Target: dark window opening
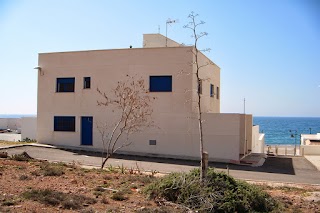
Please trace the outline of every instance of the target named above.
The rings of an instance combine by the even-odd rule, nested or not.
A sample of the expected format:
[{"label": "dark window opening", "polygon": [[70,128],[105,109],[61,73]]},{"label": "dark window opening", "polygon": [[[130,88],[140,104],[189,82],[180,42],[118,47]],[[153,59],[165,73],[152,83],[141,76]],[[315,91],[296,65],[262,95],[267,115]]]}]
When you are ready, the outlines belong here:
[{"label": "dark window opening", "polygon": [[149,84],[150,88],[150,92],[172,92],[172,76],[150,76],[150,80]]},{"label": "dark window opening", "polygon": [[202,94],[202,80],[199,80],[198,83],[198,93],[201,94]]},{"label": "dark window opening", "polygon": [[89,77],[84,77],[84,89],[90,89],[91,85],[91,78]]},{"label": "dark window opening", "polygon": [[75,78],[57,78],[56,92],[74,92],[75,80]]},{"label": "dark window opening", "polygon": [[156,140],[149,140],[149,145],[156,145]]},{"label": "dark window opening", "polygon": [[210,97],[214,97],[214,85],[212,84],[210,84]]},{"label": "dark window opening", "polygon": [[220,98],[220,94],[219,87],[217,87],[217,99],[219,99]]},{"label": "dark window opening", "polygon": [[73,116],[54,116],[54,131],[64,131],[75,132],[75,117]]}]

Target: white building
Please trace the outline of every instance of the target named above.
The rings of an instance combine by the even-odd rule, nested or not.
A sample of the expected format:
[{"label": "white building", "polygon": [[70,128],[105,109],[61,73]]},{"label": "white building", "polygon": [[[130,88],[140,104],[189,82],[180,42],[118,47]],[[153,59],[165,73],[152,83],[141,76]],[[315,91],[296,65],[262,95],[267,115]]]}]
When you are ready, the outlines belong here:
[{"label": "white building", "polygon": [[318,134],[301,134],[301,142],[300,149],[303,149],[303,154],[306,155],[320,155],[320,133],[316,133]]},{"label": "white building", "polygon": [[[197,81],[195,73],[193,46],[183,46],[169,39],[166,46],[166,38],[159,34],[144,34],[143,48],[136,48],[48,53],[39,53],[38,94],[38,100],[37,141],[41,143],[91,150],[102,150],[101,136],[96,127],[97,123],[116,119],[117,113],[106,114],[103,108],[97,106],[97,101],[100,97],[96,89],[109,93],[113,87],[127,75],[135,75],[143,78],[150,88],[150,93],[157,98],[153,105],[153,118],[155,123],[159,128],[150,128],[131,137],[132,145],[122,149],[119,153],[138,155],[166,157],[185,159],[199,159],[199,136],[197,120],[191,119],[197,115]],[[260,136],[258,126],[252,128],[252,115],[236,114],[220,114],[220,68],[204,55],[200,53],[199,57],[200,65],[209,64],[199,71],[202,82],[202,109],[204,121],[204,145],[210,160],[238,163],[243,156],[252,152],[252,148],[259,151],[264,145],[264,137]]]}]

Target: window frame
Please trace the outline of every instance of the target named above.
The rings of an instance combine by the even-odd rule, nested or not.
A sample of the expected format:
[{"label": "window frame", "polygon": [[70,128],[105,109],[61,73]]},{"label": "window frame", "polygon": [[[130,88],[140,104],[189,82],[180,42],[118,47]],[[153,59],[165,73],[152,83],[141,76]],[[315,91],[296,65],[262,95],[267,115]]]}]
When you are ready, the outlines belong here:
[{"label": "window frame", "polygon": [[155,140],[149,140],[149,145],[154,146],[158,145],[157,144],[157,141]]},{"label": "window frame", "polygon": [[[75,77],[64,77],[62,78],[56,78],[56,92],[58,93],[62,93],[75,92]],[[67,88],[71,85],[72,85],[72,90],[71,88]],[[69,81],[71,82],[68,82]]]},{"label": "window frame", "polygon": [[215,93],[214,92],[214,85],[212,84],[210,84],[210,97],[214,97]]},{"label": "window frame", "polygon": [[[172,92],[173,88],[173,86],[172,75],[152,75],[154,76],[149,76],[149,92]],[[167,80],[167,82],[161,82],[164,84],[160,85],[161,81],[161,79],[163,80]]]},{"label": "window frame", "polygon": [[54,116],[54,132],[75,132],[76,128],[76,117],[74,116]]},{"label": "window frame", "polygon": [[[83,80],[83,89],[91,89],[91,77],[84,77]],[[88,80],[90,81],[87,81]]]}]

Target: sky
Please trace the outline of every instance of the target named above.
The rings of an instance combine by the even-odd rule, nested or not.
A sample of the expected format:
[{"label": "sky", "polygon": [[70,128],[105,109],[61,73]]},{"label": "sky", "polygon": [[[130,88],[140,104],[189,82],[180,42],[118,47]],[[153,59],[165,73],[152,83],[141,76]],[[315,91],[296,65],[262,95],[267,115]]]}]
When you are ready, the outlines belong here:
[{"label": "sky", "polygon": [[221,113],[243,113],[244,109],[243,99],[246,98],[246,112],[258,116],[281,116],[320,117],[320,1],[316,0],[223,0],[178,0],[174,1],[112,0],[0,0],[0,114],[37,114],[37,72],[34,68],[38,63],[38,53],[101,49],[113,49],[133,47],[142,47],[142,33],[159,33],[165,35],[166,21],[171,18],[179,22],[168,27],[168,37],[180,43],[192,44],[191,32],[182,27],[188,23],[187,15],[192,11],[199,14],[198,20],[206,21],[199,31],[207,32],[208,36],[199,41],[200,49],[205,48],[212,49],[206,55],[221,68]]}]

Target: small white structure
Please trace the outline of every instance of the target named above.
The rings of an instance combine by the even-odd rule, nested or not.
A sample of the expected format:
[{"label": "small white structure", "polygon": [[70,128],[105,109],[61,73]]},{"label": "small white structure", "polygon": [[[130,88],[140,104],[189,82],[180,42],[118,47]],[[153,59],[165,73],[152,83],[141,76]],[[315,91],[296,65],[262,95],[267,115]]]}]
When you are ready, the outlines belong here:
[{"label": "small white structure", "polygon": [[23,117],[22,120],[21,136],[22,140],[28,139],[32,140],[36,140],[37,130],[37,117]]},{"label": "small white structure", "polygon": [[0,140],[7,141],[21,141],[27,138],[31,140],[36,140],[37,128],[37,117],[24,117],[20,118],[0,118],[0,129],[7,130],[9,129],[13,132],[5,133],[0,133]]},{"label": "small white structure", "polygon": [[264,153],[265,145],[265,134],[263,133],[259,133],[259,125],[254,125],[252,128],[252,153]]},{"label": "small white structure", "polygon": [[301,144],[300,148],[304,150],[304,155],[320,155],[320,133],[316,133],[318,134],[301,134]]}]

